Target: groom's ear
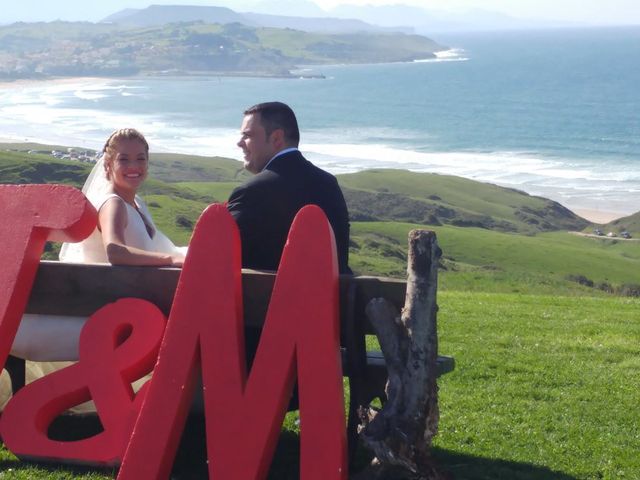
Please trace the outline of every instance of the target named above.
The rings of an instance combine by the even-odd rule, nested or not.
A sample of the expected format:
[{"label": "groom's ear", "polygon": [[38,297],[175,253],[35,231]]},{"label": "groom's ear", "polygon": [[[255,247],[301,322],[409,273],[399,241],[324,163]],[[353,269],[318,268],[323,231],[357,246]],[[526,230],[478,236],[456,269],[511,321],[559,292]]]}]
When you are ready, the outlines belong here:
[{"label": "groom's ear", "polygon": [[275,129],[271,134],[271,138],[272,142],[278,149],[282,149],[286,147],[287,146],[285,138],[285,134],[283,129]]}]

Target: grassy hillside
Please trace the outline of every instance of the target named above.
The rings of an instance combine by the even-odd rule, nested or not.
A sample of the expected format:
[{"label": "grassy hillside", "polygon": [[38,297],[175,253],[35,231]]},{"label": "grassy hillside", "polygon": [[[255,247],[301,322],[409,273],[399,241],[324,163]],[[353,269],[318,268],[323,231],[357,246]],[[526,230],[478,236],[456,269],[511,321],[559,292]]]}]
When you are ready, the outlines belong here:
[{"label": "grassy hillside", "polygon": [[[190,198],[194,195],[199,196],[207,196],[201,191],[205,190],[204,186],[215,187],[218,182],[230,182],[238,184],[250,176],[242,167],[242,162],[221,157],[204,157],[200,156],[152,152],[150,156],[150,167],[149,178],[143,187],[143,193],[162,193]],[[47,153],[53,150],[66,151],[68,147],[28,143],[22,144],[0,143],[0,183],[61,183],[82,186],[93,164],[55,158]],[[201,193],[189,192],[188,187],[181,192],[179,182],[192,182],[193,188],[197,188]]]},{"label": "grassy hillside", "polygon": [[91,165],[81,163],[55,159],[49,155],[39,154],[32,154],[22,151],[0,151],[0,183],[12,183],[16,184],[33,183],[59,183],[77,186],[81,186],[84,182],[92,167]]},{"label": "grassy hillside", "polygon": [[239,182],[179,182],[178,186],[184,190],[190,190],[208,199],[210,203],[222,203],[226,201],[234,188],[239,185]]},{"label": "grassy hillside", "polygon": [[167,182],[220,182],[231,181],[242,182],[251,175],[244,170],[241,162],[223,157],[206,157],[191,155],[185,155],[169,153],[150,153],[150,177]]},{"label": "grassy hillside", "polygon": [[619,233],[626,230],[632,234],[637,238],[640,237],[640,212],[635,213],[635,214],[615,220],[609,223],[604,225],[603,230],[605,232],[613,231],[614,232]]},{"label": "grassy hillside", "polygon": [[[484,229],[447,226],[426,226],[396,222],[352,222],[350,264],[355,271],[365,273],[374,272],[391,276],[404,277],[406,268],[407,234],[413,228],[427,228],[436,232],[439,244],[443,251],[442,269],[440,275],[440,288],[448,290],[514,292],[535,294],[602,295],[607,283],[612,287],[638,283],[637,271],[640,267],[640,250],[635,243],[595,238],[581,237],[563,232],[551,232],[530,236],[490,231]],[[583,277],[593,283],[593,288],[575,281]]]},{"label": "grassy hillside", "polygon": [[0,76],[10,78],[48,77],[54,76],[160,74],[241,74],[291,76],[290,70],[301,64],[368,63],[408,61],[435,57],[433,52],[445,49],[427,37],[399,33],[363,33],[345,34],[311,33],[296,29],[247,26],[240,23],[206,23],[200,20],[186,22],[169,17],[171,23],[141,27],[119,25],[111,23],[94,24],[86,22],[16,23],[0,27],[0,52],[4,61],[0,65]]},{"label": "grassy hillside", "polygon": [[400,61],[412,61],[418,59],[434,57],[433,52],[443,48],[431,39],[422,36],[393,33],[379,33],[335,34],[330,36],[320,33],[312,33],[306,32],[302,35],[299,30],[266,28],[262,28],[255,31],[262,43],[271,45],[287,56],[294,59],[299,63],[312,64],[322,64],[330,62],[341,63],[378,63]]},{"label": "grassy hillside", "polygon": [[395,170],[375,169],[357,173],[339,176],[340,183],[345,189],[345,194],[348,199],[352,218],[359,220],[393,220],[436,225],[446,224],[487,228],[494,230],[527,233],[557,230],[581,230],[590,224],[556,202],[544,198],[531,196],[523,192],[453,176]]}]

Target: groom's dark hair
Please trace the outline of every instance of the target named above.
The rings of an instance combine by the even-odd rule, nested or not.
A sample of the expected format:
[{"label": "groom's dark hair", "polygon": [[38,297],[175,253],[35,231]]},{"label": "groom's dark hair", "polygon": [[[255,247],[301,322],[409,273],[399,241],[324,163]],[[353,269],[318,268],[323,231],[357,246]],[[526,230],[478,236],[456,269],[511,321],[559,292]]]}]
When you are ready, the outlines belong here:
[{"label": "groom's dark hair", "polygon": [[262,127],[264,128],[268,137],[274,130],[281,129],[284,131],[284,137],[287,143],[292,146],[298,146],[300,139],[299,129],[296,117],[292,109],[287,105],[281,102],[265,102],[253,106],[244,111],[244,115],[259,114]]}]

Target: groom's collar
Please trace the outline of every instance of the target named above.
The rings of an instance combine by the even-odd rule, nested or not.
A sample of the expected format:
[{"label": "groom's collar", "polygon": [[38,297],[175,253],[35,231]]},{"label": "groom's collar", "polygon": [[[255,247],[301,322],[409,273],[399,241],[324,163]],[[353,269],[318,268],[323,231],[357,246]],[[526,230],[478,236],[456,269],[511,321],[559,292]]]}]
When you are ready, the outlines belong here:
[{"label": "groom's collar", "polygon": [[291,147],[284,149],[279,152],[272,157],[267,163],[263,169],[263,170],[267,169],[271,162],[277,158],[281,156],[291,152],[298,151],[298,147]]}]

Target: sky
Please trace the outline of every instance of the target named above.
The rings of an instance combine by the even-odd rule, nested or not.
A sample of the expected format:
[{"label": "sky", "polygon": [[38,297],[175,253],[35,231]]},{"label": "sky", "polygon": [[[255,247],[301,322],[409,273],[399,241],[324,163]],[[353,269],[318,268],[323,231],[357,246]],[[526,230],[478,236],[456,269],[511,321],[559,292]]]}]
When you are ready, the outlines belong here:
[{"label": "sky", "polygon": [[634,0],[316,0],[316,3],[324,8],[328,8],[345,3],[363,5],[367,4],[376,5],[399,3],[427,8],[447,11],[468,10],[478,9],[498,12],[521,18],[539,18],[563,21],[578,21],[599,22],[605,19],[616,19],[625,24],[631,19],[635,19],[635,23],[640,24],[640,0]]},{"label": "sky", "polygon": [[[574,22],[593,24],[633,24],[640,25],[640,0],[315,0],[316,4],[327,10],[341,4],[378,5],[399,3],[437,10],[452,11],[478,9],[503,13],[518,18]],[[125,8],[143,8],[151,4],[218,5],[223,5],[239,11],[248,11],[250,5],[259,0],[111,0],[107,2],[92,2],[84,0],[21,0],[17,2],[9,0],[0,0],[0,23],[9,23],[19,21],[50,21],[58,19],[74,21],[85,20],[94,22]],[[278,0],[273,0],[274,4],[282,2]]]}]

